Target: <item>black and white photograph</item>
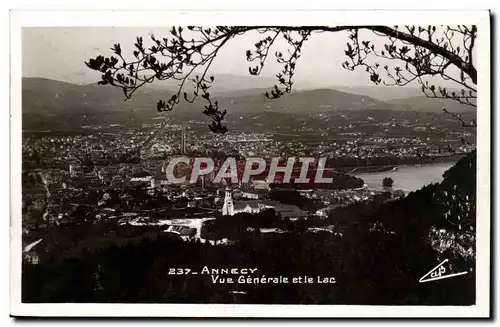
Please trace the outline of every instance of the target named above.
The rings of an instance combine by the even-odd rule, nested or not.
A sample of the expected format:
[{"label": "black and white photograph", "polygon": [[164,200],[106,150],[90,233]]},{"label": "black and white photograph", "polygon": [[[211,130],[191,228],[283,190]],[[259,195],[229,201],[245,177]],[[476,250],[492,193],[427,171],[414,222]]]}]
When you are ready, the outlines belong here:
[{"label": "black and white photograph", "polygon": [[144,12],[30,12],[11,12],[11,296],[13,316],[173,316],[266,317],[405,316],[487,317],[490,313],[490,15],[487,11],[437,13],[376,11],[273,12],[165,13]]}]

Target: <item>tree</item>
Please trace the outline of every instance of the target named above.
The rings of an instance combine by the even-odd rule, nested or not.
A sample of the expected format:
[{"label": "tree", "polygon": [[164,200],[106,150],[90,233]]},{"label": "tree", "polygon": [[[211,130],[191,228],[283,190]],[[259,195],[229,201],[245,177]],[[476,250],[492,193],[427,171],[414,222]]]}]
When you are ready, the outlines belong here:
[{"label": "tree", "polygon": [[[214,132],[225,133],[227,129],[223,122],[227,111],[219,108],[218,101],[212,99],[210,88],[215,79],[208,71],[214,59],[229,40],[251,32],[262,34],[262,39],[254,45],[253,50],[246,50],[246,58],[249,63],[257,63],[248,69],[251,76],[260,74],[270,54],[283,66],[276,76],[277,82],[265,96],[270,99],[275,99],[291,92],[296,65],[303,47],[314,33],[338,32],[347,31],[348,37],[344,52],[347,58],[342,67],[347,70],[364,69],[373,83],[378,84],[402,86],[417,82],[421,85],[422,91],[427,97],[451,99],[467,105],[476,106],[477,76],[474,59],[474,49],[477,32],[476,26],[358,26],[220,26],[208,28],[198,26],[172,27],[169,38],[159,39],[151,35],[152,46],[147,47],[142,37],[138,36],[131,56],[127,57],[118,43],[111,48],[115,56],[106,57],[102,55],[89,59],[86,66],[103,74],[98,84],[115,86],[122,89],[126,99],[130,99],[136,90],[147,84],[160,80],[178,80],[180,85],[178,91],[167,100],[158,100],[157,111],[170,111],[182,98],[190,103],[201,96],[206,102],[203,113],[211,118],[209,128]],[[454,82],[459,90],[435,85],[435,78]],[[184,90],[186,82],[191,82],[193,89],[189,93]],[[375,37],[381,41],[382,46],[366,39]],[[475,126],[475,122],[461,122],[465,125]],[[278,41],[286,43],[284,47],[277,47]],[[460,119],[459,114],[451,113]]]},{"label": "tree", "polygon": [[392,187],[394,182],[392,178],[388,177],[385,177],[382,182],[383,186],[386,187]]},{"label": "tree", "polygon": [[[167,100],[158,100],[157,111],[170,111],[183,99],[191,103],[201,97],[206,103],[203,113],[212,119],[208,127],[214,132],[223,133],[227,131],[224,121],[226,112],[212,96],[209,90],[216,79],[209,74],[210,66],[220,51],[230,40],[252,32],[260,33],[263,37],[245,52],[245,56],[250,65],[248,70],[251,75],[259,75],[270,56],[283,66],[276,76],[277,82],[264,96],[269,99],[277,99],[292,91],[294,74],[303,48],[314,33],[346,33],[345,61],[338,64],[350,71],[363,69],[372,83],[380,85],[404,86],[418,82],[424,95],[431,98],[450,99],[465,105],[476,107],[477,78],[475,45],[478,31],[476,26],[361,26],[220,26],[208,28],[191,26],[172,28],[169,36],[161,39],[151,36],[152,46],[146,46],[142,37],[138,37],[131,57],[126,57],[119,43],[112,46],[113,56],[107,57],[100,55],[86,62],[88,67],[102,74],[99,84],[116,86],[123,90],[126,99],[130,99],[136,90],[147,84],[169,79],[179,81],[179,90]],[[445,228],[457,238],[474,234],[475,204],[475,187],[467,194],[453,184],[453,191],[424,198],[432,205],[441,203],[443,213],[451,212],[445,218]],[[444,108],[444,112],[453,116],[465,127],[476,128],[476,121],[465,121],[459,113],[453,113]],[[305,231],[307,226],[303,219],[294,223],[295,231]],[[393,186],[393,180],[387,177],[383,182],[384,186]],[[412,236],[412,230],[405,228],[401,235]],[[470,175],[459,176],[460,180],[470,178],[475,172],[468,171]],[[465,244],[475,244],[475,238],[467,238]],[[185,89],[186,82],[193,84],[191,92]],[[455,83],[454,87],[444,86],[444,81]],[[444,238],[438,235],[434,238],[440,243]],[[454,201],[458,195],[463,201]],[[475,151],[470,157],[475,161]],[[448,151],[454,152],[449,144]],[[440,224],[437,219],[433,224]]]}]

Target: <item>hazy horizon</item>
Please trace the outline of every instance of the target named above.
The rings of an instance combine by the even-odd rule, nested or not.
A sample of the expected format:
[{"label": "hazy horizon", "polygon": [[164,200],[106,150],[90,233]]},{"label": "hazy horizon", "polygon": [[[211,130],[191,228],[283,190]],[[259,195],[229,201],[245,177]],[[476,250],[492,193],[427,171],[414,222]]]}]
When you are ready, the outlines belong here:
[{"label": "hazy horizon", "polygon": [[[137,36],[143,36],[146,47],[151,41],[149,36],[153,34],[159,38],[169,36],[169,27],[140,28],[136,27],[25,27],[22,31],[22,76],[46,78],[77,84],[89,84],[100,80],[100,74],[87,68],[84,62],[100,54],[107,56],[114,55],[110,48],[116,43],[120,43],[125,55],[131,54]],[[369,80],[369,75],[362,69],[348,71],[341,67],[341,63],[346,60],[344,50],[348,34],[343,32],[313,34],[304,46],[294,77],[294,88],[299,89],[342,87],[358,87],[377,86]],[[267,80],[263,87],[267,87],[269,77],[275,79],[275,74],[280,72],[281,67],[271,55],[268,59],[260,76],[252,76],[247,72],[250,65],[246,60],[245,52],[264,36],[250,32],[230,40],[220,51],[209,70],[210,75],[230,75],[242,77],[252,77],[252,81]],[[365,38],[378,45],[382,45],[382,38],[367,33]],[[284,43],[276,42],[275,48],[283,47]],[[409,86],[409,88],[418,87],[416,83]]]},{"label": "hazy horizon", "polygon": [[[417,90],[421,89],[417,86],[409,86],[401,87],[395,86],[377,85],[373,84],[369,85],[346,85],[336,84],[320,86],[315,85],[311,84],[309,88],[305,83],[296,88],[294,84],[294,89],[316,89],[347,88],[381,88],[387,89],[391,88],[402,89],[413,89]],[[95,84],[100,80],[99,78],[92,80],[88,82],[79,82],[43,76],[24,76],[23,74],[22,78],[42,79],[46,79],[51,80],[78,85],[82,85]],[[244,75],[226,74],[210,74],[216,77],[225,77],[244,78],[249,77],[253,79],[258,79],[260,78],[268,80],[274,80],[272,76],[258,76]],[[145,87],[149,87],[162,88],[158,84],[166,81],[159,81],[152,84],[145,85]],[[273,85],[263,85],[262,88],[266,89]]]}]

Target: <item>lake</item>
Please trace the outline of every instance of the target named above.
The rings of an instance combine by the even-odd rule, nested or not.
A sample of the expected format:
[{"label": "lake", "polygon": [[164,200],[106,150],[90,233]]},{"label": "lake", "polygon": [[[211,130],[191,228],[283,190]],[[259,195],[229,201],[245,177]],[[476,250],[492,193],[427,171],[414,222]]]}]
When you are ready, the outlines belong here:
[{"label": "lake", "polygon": [[383,190],[382,181],[385,177],[390,177],[394,180],[393,189],[396,190],[400,189],[407,193],[417,190],[424,186],[432,183],[441,182],[443,179],[443,173],[455,164],[452,162],[439,162],[441,163],[417,165],[399,166],[397,170],[392,171],[369,173],[352,174],[355,176],[363,179],[369,189]]}]

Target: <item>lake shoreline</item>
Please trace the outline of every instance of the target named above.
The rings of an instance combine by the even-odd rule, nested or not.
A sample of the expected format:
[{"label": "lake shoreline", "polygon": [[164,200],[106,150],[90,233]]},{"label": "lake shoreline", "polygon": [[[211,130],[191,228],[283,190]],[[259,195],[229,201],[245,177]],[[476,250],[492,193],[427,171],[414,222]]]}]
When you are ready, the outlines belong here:
[{"label": "lake shoreline", "polygon": [[455,155],[436,157],[433,159],[428,159],[413,163],[406,163],[386,165],[380,166],[381,165],[373,166],[355,166],[346,168],[334,169],[338,172],[345,173],[352,175],[356,175],[369,174],[376,173],[389,172],[399,169],[403,167],[416,167],[428,165],[432,165],[450,163],[455,163],[467,154],[461,153]]},{"label": "lake shoreline", "polygon": [[351,175],[355,177],[362,178],[368,189],[377,190],[383,190],[382,180],[386,177],[392,178],[394,181],[393,190],[402,190],[405,192],[410,192],[415,191],[426,185],[434,183],[438,183],[442,181],[444,172],[451,168],[455,163],[455,161],[449,161],[447,162],[442,162],[423,164],[406,165],[398,166],[398,169],[383,171],[356,173]]}]

